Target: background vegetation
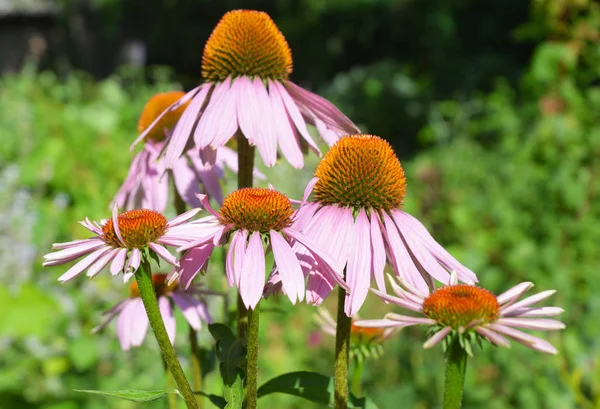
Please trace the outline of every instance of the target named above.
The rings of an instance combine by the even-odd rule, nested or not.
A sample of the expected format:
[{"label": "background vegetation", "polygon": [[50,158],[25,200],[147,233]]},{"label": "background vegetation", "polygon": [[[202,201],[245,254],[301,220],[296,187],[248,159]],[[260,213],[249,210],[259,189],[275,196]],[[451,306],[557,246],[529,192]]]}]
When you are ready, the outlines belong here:
[{"label": "background vegetation", "polygon": [[[514,408],[583,409],[600,408],[600,296],[599,218],[600,214],[600,5],[588,0],[477,1],[305,0],[295,2],[255,0],[242,5],[270,11],[294,50],[294,80],[329,97],[365,130],[392,141],[408,175],[407,211],[418,216],[454,255],[478,273],[482,285],[498,292],[522,281],[534,281],[537,290],[559,289],[551,304],[563,307],[567,330],[547,337],[561,352],[556,358],[542,355],[516,344],[509,351],[485,347],[469,364],[464,408]],[[143,347],[124,354],[119,350],[114,325],[97,335],[90,335],[102,312],[128,294],[120,281],[101,274],[91,282],[81,278],[65,285],[57,284],[58,268],[41,269],[41,258],[53,242],[69,240],[85,233],[76,220],[106,218],[108,205],[127,172],[137,117],[146,99],[157,91],[191,86],[198,79],[202,45],[223,11],[241,6],[241,1],[221,1],[218,7],[205,1],[157,0],[145,2],[94,1],[83,11],[76,2],[64,0],[59,17],[69,34],[69,18],[82,13],[96,22],[97,35],[108,56],[121,37],[134,33],[147,42],[149,68],[122,67],[99,79],[83,72],[91,62],[78,60],[78,46],[67,41],[55,52],[62,57],[45,63],[46,71],[32,65],[0,78],[0,341],[0,409],[135,408],[135,404],[73,393],[72,389],[150,389],[163,387],[163,369],[157,346],[149,336]],[[382,408],[439,408],[443,375],[442,350],[422,351],[423,332],[417,328],[405,331],[385,345],[385,358],[370,362],[365,374],[365,390]],[[262,381],[287,371],[303,369],[331,373],[333,341],[326,336],[307,347],[316,337],[311,306],[290,307],[288,300],[274,298],[264,304],[260,366]],[[298,198],[318,159],[313,158],[301,173],[284,164],[267,172],[273,185]],[[261,402],[267,407],[288,408],[317,407],[292,398],[272,396]],[[362,317],[378,317],[392,308],[370,298]],[[216,259],[206,277],[212,287],[225,288]],[[204,329],[200,337],[210,362],[210,337]],[[187,356],[184,332],[177,339],[181,357]],[[216,317],[225,319],[220,300],[212,301]],[[207,376],[208,387],[218,391],[214,372]],[[326,300],[332,312],[336,302]]]}]

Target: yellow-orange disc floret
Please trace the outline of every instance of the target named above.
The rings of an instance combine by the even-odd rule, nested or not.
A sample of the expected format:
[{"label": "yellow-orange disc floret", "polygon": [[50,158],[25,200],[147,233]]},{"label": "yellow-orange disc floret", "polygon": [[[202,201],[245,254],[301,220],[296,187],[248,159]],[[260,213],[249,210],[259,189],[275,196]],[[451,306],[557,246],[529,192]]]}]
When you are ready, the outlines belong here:
[{"label": "yellow-orange disc floret", "polygon": [[357,208],[372,208],[376,210],[389,210],[401,208],[406,188],[406,179],[401,165],[389,143],[377,136],[361,134],[343,137],[334,144],[321,161],[316,169],[315,176],[319,178],[313,191],[318,202],[328,205],[336,204],[341,206]]},{"label": "yellow-orange disc floret", "polygon": [[[153,286],[158,297],[159,296],[163,296],[168,294],[174,290],[178,285],[177,279],[169,285],[166,284],[166,274],[153,274],[152,276]],[[138,281],[133,281],[130,286],[129,290],[130,294],[130,298],[139,298],[140,296],[139,288],[137,282]]]},{"label": "yellow-orange disc floret", "polygon": [[423,313],[428,317],[435,320],[440,324],[444,326],[449,326],[457,330],[461,327],[465,327],[474,321],[476,321],[482,324],[496,321],[499,316],[500,306],[495,296],[489,291],[485,289],[470,285],[460,284],[440,288],[429,295],[423,302]]},{"label": "yellow-orange disc floret", "polygon": [[292,60],[291,51],[284,37],[267,13],[250,10],[234,10],[225,14],[214,29],[205,46],[202,62],[202,74],[205,79],[211,81],[221,81],[229,77],[245,76],[252,77],[257,76],[263,79],[286,79],[292,71]]},{"label": "yellow-orange disc floret", "polygon": [[[141,248],[156,240],[162,236],[166,230],[167,220],[162,214],[151,210],[141,209],[137,209],[118,214],[118,226],[126,248],[132,249],[135,248]],[[119,241],[115,232],[112,219],[108,219],[102,229],[103,233],[102,237],[106,242],[114,247],[124,247]]]},{"label": "yellow-orange disc floret", "polygon": [[[180,91],[173,91],[154,95],[145,105],[139,118],[137,127],[138,135],[151,125],[154,120],[166,109],[172,104],[185,95],[185,93]],[[188,104],[188,103],[182,105],[173,111],[166,113],[147,135],[145,139],[156,141],[161,141],[165,139],[164,129],[166,128],[170,130],[174,127],[176,123],[180,118]]]},{"label": "yellow-orange disc floret", "polygon": [[273,190],[262,188],[244,188],[233,192],[225,198],[221,207],[220,212],[223,222],[228,224],[232,224],[238,229],[247,230],[251,232],[258,231],[262,233],[266,233],[270,230],[278,231],[290,225],[293,211],[290,201],[285,195]]}]

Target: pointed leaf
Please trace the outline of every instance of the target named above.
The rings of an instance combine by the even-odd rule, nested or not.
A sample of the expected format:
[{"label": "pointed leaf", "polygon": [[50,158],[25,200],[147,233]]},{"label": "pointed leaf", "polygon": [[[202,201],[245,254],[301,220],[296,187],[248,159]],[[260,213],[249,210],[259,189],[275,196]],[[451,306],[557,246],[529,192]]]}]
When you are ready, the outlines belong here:
[{"label": "pointed leaf", "polygon": [[161,399],[168,394],[175,394],[180,395],[179,391],[175,389],[163,390],[157,390],[149,391],[126,389],[128,390],[110,391],[88,390],[73,390],[76,392],[101,395],[109,397],[114,397],[126,400],[143,403],[145,402],[149,402]]}]

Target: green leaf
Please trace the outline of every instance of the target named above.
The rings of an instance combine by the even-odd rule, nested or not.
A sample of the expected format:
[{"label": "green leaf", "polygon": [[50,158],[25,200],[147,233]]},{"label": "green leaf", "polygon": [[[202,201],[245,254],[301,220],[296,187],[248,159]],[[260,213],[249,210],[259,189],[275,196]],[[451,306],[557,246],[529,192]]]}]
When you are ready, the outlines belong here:
[{"label": "green leaf", "polygon": [[202,395],[203,396],[207,398],[217,407],[221,409],[223,409],[227,406],[227,401],[222,397],[217,395],[211,394],[207,394],[203,392],[194,392],[194,394]]},{"label": "green leaf", "polygon": [[[258,389],[258,398],[274,393],[282,393],[299,397],[318,403],[330,406],[333,406],[334,400],[334,383],[333,378],[317,373],[305,371],[299,371],[281,375],[268,381]],[[375,403],[369,398],[358,398],[350,396],[348,404],[348,408],[374,409],[378,409]]]},{"label": "green leaf", "polygon": [[211,324],[208,329],[216,342],[216,355],[219,362],[219,368],[223,382],[223,393],[224,397],[227,402],[226,409],[238,409],[242,407],[243,397],[243,370],[245,359],[245,350],[241,343],[235,336],[229,327],[223,324]]},{"label": "green leaf", "polygon": [[126,400],[142,403],[155,401],[163,398],[168,394],[175,394],[180,395],[179,391],[175,389],[147,391],[126,389],[128,390],[112,391],[84,390],[73,390],[76,392],[101,395],[109,397],[114,397]]}]

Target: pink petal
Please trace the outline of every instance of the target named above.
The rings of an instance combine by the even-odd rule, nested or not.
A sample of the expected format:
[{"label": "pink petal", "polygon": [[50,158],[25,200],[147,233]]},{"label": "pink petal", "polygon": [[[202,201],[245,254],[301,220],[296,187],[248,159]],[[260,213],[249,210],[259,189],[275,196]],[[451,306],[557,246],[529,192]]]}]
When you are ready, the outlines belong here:
[{"label": "pink petal", "polygon": [[[214,120],[216,121],[217,125],[214,137],[210,145],[215,150],[225,145],[229,139],[233,137],[238,127],[237,102],[239,98],[239,84],[237,80],[233,80],[230,89],[224,94],[219,104],[220,108],[217,113]],[[214,159],[216,159],[216,151],[212,162],[214,165]]]},{"label": "pink petal", "polygon": [[216,122],[217,118],[220,118],[221,100],[222,98],[226,98],[226,95],[230,87],[230,79],[229,77],[221,83],[217,84],[212,88],[212,92],[206,99],[206,107],[201,115],[195,130],[194,133],[194,140],[195,144],[199,149],[203,149],[210,145],[215,135],[216,130],[218,126]]},{"label": "pink petal", "polygon": [[42,266],[53,266],[63,264],[75,260],[83,255],[88,254],[98,249],[108,247],[108,246],[103,240],[94,238],[95,239],[87,239],[79,243],[60,251],[44,255],[45,260]]},{"label": "pink petal", "polygon": [[533,304],[540,302],[553,295],[557,290],[547,290],[526,298],[509,306],[502,307],[500,311],[501,315],[509,314],[514,311],[524,307],[527,307]]},{"label": "pink petal", "polygon": [[164,158],[166,167],[171,169],[176,161],[181,157],[188,143],[191,138],[194,125],[197,121],[208,93],[211,88],[211,84],[203,84],[200,88],[199,92],[195,95],[177,123],[171,136],[168,141]]},{"label": "pink petal", "polygon": [[130,299],[126,299],[121,301],[110,309],[102,314],[102,319],[101,323],[92,329],[91,331],[92,335],[97,333],[106,327],[114,318],[116,316],[120,313],[129,300]]},{"label": "pink petal", "polygon": [[157,254],[157,255],[168,263],[172,265],[177,266],[179,263],[176,257],[175,257],[164,247],[159,244],[153,243],[152,242],[147,245]]},{"label": "pink petal", "polygon": [[117,334],[122,350],[127,351],[131,348],[132,330],[132,326],[133,322],[136,318],[136,312],[138,303],[141,303],[141,299],[131,299],[127,300],[127,304],[123,306],[120,314],[117,320]]},{"label": "pink petal", "polygon": [[450,332],[452,328],[450,327],[446,327],[436,333],[431,337],[423,344],[423,348],[428,349],[434,346],[446,337]]},{"label": "pink petal", "polygon": [[354,322],[353,324],[358,327],[373,328],[378,328],[401,327],[405,327],[406,324],[397,321],[386,319],[374,319],[370,320],[359,320]]},{"label": "pink petal", "polygon": [[[234,261],[233,265],[234,271],[235,284],[239,287],[246,255],[247,249],[248,230],[241,230],[241,236],[238,237],[238,241],[234,249],[230,249],[230,251],[234,251]],[[240,231],[236,232],[237,236]]]},{"label": "pink petal", "polygon": [[185,203],[193,207],[198,207],[200,203],[195,194],[201,193],[199,178],[196,173],[189,165],[187,156],[184,156],[176,161],[173,166],[173,172],[172,172],[174,184],[177,191]]},{"label": "pink petal", "polygon": [[110,271],[113,276],[123,271],[124,268],[127,255],[128,249],[124,248],[121,248],[114,257],[113,261],[110,268]]},{"label": "pink petal", "polygon": [[370,230],[372,261],[371,271],[372,271],[374,277],[379,290],[384,293],[386,292],[384,270],[386,262],[386,253],[380,225],[379,217],[376,211],[372,210],[371,211]]},{"label": "pink petal", "polygon": [[319,155],[320,155],[320,151],[317,145],[311,137],[309,133],[305,122],[298,108],[290,95],[282,84],[278,82],[273,82],[273,86],[276,88],[282,100],[286,110],[298,131],[306,141],[313,151]]},{"label": "pink petal", "polygon": [[269,91],[272,110],[272,119],[274,135],[278,140],[280,148],[284,156],[292,166],[298,169],[303,168],[303,155],[298,141],[294,133],[292,126],[291,119],[289,118],[278,90],[273,81],[269,80]]},{"label": "pink petal", "polygon": [[141,299],[136,299],[131,308],[132,312],[131,311],[132,317],[130,318],[131,332],[131,346],[137,347],[141,345],[144,339],[148,329],[149,323],[148,317]]},{"label": "pink petal", "polygon": [[94,263],[101,257],[111,250],[109,247],[104,247],[95,251],[84,258],[77,263],[68,270],[62,275],[57,280],[63,283],[73,278],[78,275],[84,270]]},{"label": "pink petal", "polygon": [[368,218],[364,209],[360,209],[352,233],[347,237],[350,239],[348,263],[346,269],[346,281],[350,289],[350,293],[346,295],[345,309],[346,315],[350,317],[356,314],[364,302],[369,291],[371,272],[371,264],[370,227]]},{"label": "pink petal", "polygon": [[504,314],[504,317],[549,317],[559,315],[563,313],[564,309],[557,307],[541,307],[533,309],[528,308],[524,308],[513,311],[509,314]]},{"label": "pink petal", "polygon": [[407,316],[399,314],[393,313],[389,313],[385,315],[385,318],[401,322],[412,325],[435,325],[437,322],[433,319],[422,317],[417,317]]},{"label": "pink petal", "polygon": [[252,82],[263,82],[258,76],[252,81],[250,78],[243,76],[237,78],[235,82],[238,84],[239,97],[237,100],[237,116],[240,129],[244,135],[250,142],[252,145],[256,145],[257,136],[262,125],[259,121],[260,119],[260,115],[258,99],[255,89],[256,85]]},{"label": "pink petal", "polygon": [[557,320],[538,318],[501,318],[496,321],[499,324],[511,327],[523,328],[527,329],[538,330],[543,330],[547,331],[560,330],[566,328],[565,324]]},{"label": "pink petal", "polygon": [[259,232],[253,232],[249,241],[243,264],[239,287],[241,297],[246,307],[254,309],[260,300],[263,292],[265,280],[265,255],[261,236]]},{"label": "pink petal", "polygon": [[546,341],[537,337],[531,335],[509,327],[498,324],[488,324],[487,327],[492,330],[507,336],[533,349],[543,352],[551,354],[557,354],[558,352],[553,346]]},{"label": "pink petal", "polygon": [[190,326],[194,329],[198,331],[201,327],[201,322],[200,317],[197,310],[196,305],[192,297],[184,293],[172,292],[170,296],[178,307],[179,307]]},{"label": "pink petal", "polygon": [[130,150],[132,151],[139,142],[141,142],[160,120],[164,115],[175,110],[182,105],[188,102],[196,93],[202,86],[193,89],[187,93],[182,97],[173,103],[158,116],[156,118],[138,137],[131,146]]},{"label": "pink petal", "polygon": [[277,232],[271,229],[270,234],[271,244],[275,262],[280,274],[283,287],[292,304],[296,304],[296,300],[303,301],[305,290],[304,275],[298,260],[295,254],[290,246],[284,238]]},{"label": "pink petal", "polygon": [[475,332],[490,340],[494,345],[507,348],[510,347],[510,342],[506,338],[499,334],[485,327],[480,326],[475,328]]},{"label": "pink petal", "polygon": [[186,223],[190,220],[202,210],[198,208],[194,209],[190,210],[174,218],[167,223],[167,227],[170,228]]},{"label": "pink petal", "polygon": [[172,345],[175,341],[176,329],[176,321],[174,317],[171,305],[167,297],[163,296],[158,298],[159,309],[170,341]]},{"label": "pink petal", "polygon": [[407,299],[403,299],[386,294],[378,291],[372,288],[371,291],[383,300],[395,304],[404,308],[409,309],[416,312],[422,312],[422,305]]},{"label": "pink petal", "polygon": [[269,167],[275,165],[277,160],[277,136],[272,126],[273,117],[272,106],[267,90],[261,80],[254,83],[254,88],[257,99],[257,107],[258,105],[260,115],[259,120],[260,126],[256,135],[255,142],[257,148],[262,158],[265,165]]},{"label": "pink petal", "polygon": [[532,282],[524,282],[515,286],[498,296],[497,295],[497,300],[500,305],[511,303],[522,296],[526,292],[534,286]]},{"label": "pink petal", "polygon": [[125,273],[128,274],[132,274],[136,272],[141,262],[141,253],[139,249],[135,248],[131,250],[130,256],[128,260],[127,265],[125,269]]},{"label": "pink petal", "polygon": [[179,262],[179,269],[176,270],[176,275],[179,279],[180,284],[184,289],[188,289],[192,281],[201,269],[206,263],[212,253],[214,246],[211,242],[203,246],[191,249],[184,254]]}]

